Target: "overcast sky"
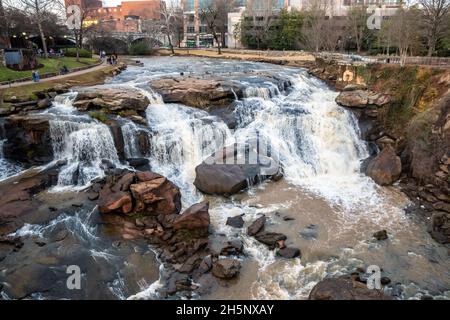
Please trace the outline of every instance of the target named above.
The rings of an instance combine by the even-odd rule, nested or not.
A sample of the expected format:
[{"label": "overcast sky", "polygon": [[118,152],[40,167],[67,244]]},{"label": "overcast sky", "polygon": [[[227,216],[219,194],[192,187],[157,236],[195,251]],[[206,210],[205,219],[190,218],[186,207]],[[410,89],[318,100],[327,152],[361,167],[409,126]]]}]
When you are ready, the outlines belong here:
[{"label": "overcast sky", "polygon": [[[103,0],[104,5],[109,6],[114,6],[119,5],[122,1],[124,2],[129,1],[133,1],[133,0]],[[170,0],[174,2],[179,1],[177,0]],[[136,0],[134,0],[135,2]],[[136,1],[140,1],[138,0]]]}]

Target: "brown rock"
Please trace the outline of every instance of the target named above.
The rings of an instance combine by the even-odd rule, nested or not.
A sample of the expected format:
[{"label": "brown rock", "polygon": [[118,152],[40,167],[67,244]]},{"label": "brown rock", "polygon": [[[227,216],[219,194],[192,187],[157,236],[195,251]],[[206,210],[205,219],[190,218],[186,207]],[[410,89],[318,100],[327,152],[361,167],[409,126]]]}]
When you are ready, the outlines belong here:
[{"label": "brown rock", "polygon": [[198,230],[196,229],[204,230],[208,230],[210,223],[210,218],[208,210],[209,210],[209,202],[203,202],[201,203],[195,204],[186,210],[174,221],[173,226],[175,230],[183,229],[192,230]]},{"label": "brown rock", "polygon": [[367,168],[367,173],[377,184],[382,185],[390,185],[397,180],[400,176],[402,168],[401,163],[400,157],[397,156],[393,148],[388,145],[370,162]]},{"label": "brown rock", "polygon": [[126,214],[131,212],[133,208],[132,207],[132,200],[131,195],[127,192],[120,191],[114,192],[105,188],[100,191],[98,206],[99,204],[99,212],[103,214],[113,212],[120,212]]},{"label": "brown rock", "polygon": [[[158,175],[153,179],[134,184],[129,187],[136,202],[135,212],[154,215],[161,214],[167,214],[179,213],[181,206],[181,195],[178,187],[164,177]],[[148,173],[146,174],[138,175],[138,179],[150,178],[152,174]]]},{"label": "brown rock", "polygon": [[212,274],[216,277],[222,279],[229,279],[233,278],[237,276],[240,270],[241,266],[240,262],[237,260],[229,258],[224,258],[226,259],[221,259],[217,261],[213,264],[212,270]]},{"label": "brown rock", "polygon": [[309,296],[309,300],[391,300],[392,298],[386,295],[380,290],[373,290],[368,288],[367,285],[357,281],[355,281],[349,277],[342,277],[338,278],[330,278],[320,281],[312,290]]},{"label": "brown rock", "polygon": [[247,233],[249,236],[253,236],[257,234],[259,232],[263,230],[266,221],[266,217],[264,216],[262,216],[254,221],[247,229]]}]

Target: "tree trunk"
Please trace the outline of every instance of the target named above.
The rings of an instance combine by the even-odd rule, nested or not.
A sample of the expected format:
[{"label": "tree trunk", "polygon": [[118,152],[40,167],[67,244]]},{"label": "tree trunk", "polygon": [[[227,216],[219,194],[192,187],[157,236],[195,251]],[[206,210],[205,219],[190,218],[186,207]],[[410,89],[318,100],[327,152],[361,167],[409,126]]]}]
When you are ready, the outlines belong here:
[{"label": "tree trunk", "polygon": [[41,13],[39,7],[38,0],[35,0],[35,5],[36,17],[39,31],[43,47],[44,55],[45,58],[48,58],[48,54],[47,45],[45,39],[44,31],[43,31],[41,19]]},{"label": "tree trunk", "polygon": [[213,32],[213,36],[215,41],[216,41],[218,48],[218,54],[220,55],[222,54],[221,47],[221,43],[218,38],[217,35],[217,33],[215,32]]},{"label": "tree trunk", "polygon": [[175,54],[174,48],[171,40],[170,34],[167,34],[169,46],[170,49],[172,54]]},{"label": "tree trunk", "polygon": [[7,48],[11,48],[11,44],[9,34],[9,25],[4,9],[3,5],[2,0],[0,0],[0,15],[1,21],[2,21],[0,26],[3,30],[2,29],[2,34],[0,34],[0,36],[4,37],[6,42],[6,46]]}]

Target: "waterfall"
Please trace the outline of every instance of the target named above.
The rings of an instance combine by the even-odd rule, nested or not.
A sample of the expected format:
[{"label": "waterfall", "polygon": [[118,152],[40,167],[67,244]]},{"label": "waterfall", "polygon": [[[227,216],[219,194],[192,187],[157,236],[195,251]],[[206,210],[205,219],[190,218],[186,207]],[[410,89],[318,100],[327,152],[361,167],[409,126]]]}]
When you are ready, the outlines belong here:
[{"label": "waterfall", "polygon": [[4,157],[4,145],[7,141],[5,138],[5,130],[3,124],[4,123],[0,123],[0,181],[5,179],[21,171],[23,168],[17,164],[13,163]]},{"label": "waterfall", "polygon": [[145,129],[141,128],[132,121],[127,121],[121,128],[124,141],[124,150],[126,158],[139,158],[148,156],[148,150],[142,150],[140,139],[145,139],[150,142],[151,136],[149,131]]},{"label": "waterfall", "polygon": [[106,125],[94,122],[86,123],[63,120],[50,120],[50,132],[55,160],[67,160],[67,164],[60,170],[58,181],[58,187],[63,187],[74,186],[81,187],[87,185],[93,178],[104,176],[104,167],[102,162],[106,160],[114,165],[121,165],[115,147],[113,138],[109,129]]},{"label": "waterfall", "polygon": [[147,110],[147,116],[152,134],[151,142],[150,163],[153,170],[168,177],[184,191],[183,198],[186,203],[192,203],[199,199],[195,188],[192,184],[195,178],[195,167],[199,164],[207,157],[224,146],[233,142],[232,134],[226,125],[210,115],[206,112],[180,105],[172,104],[160,104],[150,106]]}]

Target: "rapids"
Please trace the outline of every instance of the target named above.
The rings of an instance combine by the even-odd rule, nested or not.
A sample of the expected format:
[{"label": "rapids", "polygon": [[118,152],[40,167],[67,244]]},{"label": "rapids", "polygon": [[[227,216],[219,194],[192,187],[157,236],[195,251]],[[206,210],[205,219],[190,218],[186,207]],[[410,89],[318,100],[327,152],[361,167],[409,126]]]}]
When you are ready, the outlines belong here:
[{"label": "rapids", "polygon": [[[425,224],[405,210],[409,204],[407,198],[394,187],[380,187],[360,172],[361,161],[369,156],[368,147],[360,137],[357,120],[353,114],[335,104],[336,93],[319,80],[309,76],[305,70],[266,64],[239,61],[159,57],[143,59],[144,67],[131,67],[102,86],[140,89],[152,101],[146,112],[149,125],[144,127],[121,118],[126,157],[148,157],[153,171],[166,176],[181,189],[184,208],[202,200],[210,200],[212,243],[218,245],[225,239],[239,238],[244,242],[246,256],[242,258],[243,267],[239,279],[225,286],[218,284],[196,298],[237,299],[306,299],[313,286],[326,276],[335,276],[351,272],[356,268],[379,265],[394,282],[386,290],[403,299],[418,299],[425,295],[446,299],[450,298],[450,265],[447,249],[433,241],[427,232]],[[58,184],[52,194],[82,189],[94,178],[103,176],[105,160],[118,166],[128,166],[119,160],[112,136],[107,126],[75,110],[71,105],[76,92],[57,97],[52,108],[44,112],[53,115],[50,128],[55,159],[68,161],[59,174]],[[192,184],[195,178],[195,167],[214,151],[232,143],[249,141],[256,136],[269,146],[284,170],[283,181],[263,183],[230,198],[203,196]],[[231,131],[222,120],[203,111],[178,104],[164,104],[160,96],[147,86],[150,80],[169,75],[177,76],[182,72],[186,75],[229,75],[246,86],[243,99],[234,103],[237,128]],[[57,225],[63,225],[71,230],[82,247],[90,249],[93,256],[115,263],[115,250],[111,250],[102,242],[93,217],[98,213],[93,208],[70,215],[62,215],[45,225],[26,225],[16,233],[21,236],[44,235]],[[225,225],[226,218],[241,214],[248,224],[261,214],[267,215],[269,229],[287,234],[287,244],[302,249],[302,259],[283,260],[242,231]],[[157,299],[161,280],[151,283],[140,281],[138,291],[131,295],[123,288],[136,285],[135,279],[122,274],[109,284],[112,294],[117,298]],[[292,87],[286,90],[259,79],[255,71],[264,71],[290,80]],[[151,150],[149,155],[143,155],[138,148],[137,135],[144,130],[149,135]],[[16,173],[20,169],[0,157],[1,179]],[[379,242],[372,239],[372,233],[385,228],[389,234],[389,241]],[[164,275],[164,266],[160,265],[160,277]],[[199,283],[201,288],[212,284]],[[295,219],[286,222],[286,217]]]}]

